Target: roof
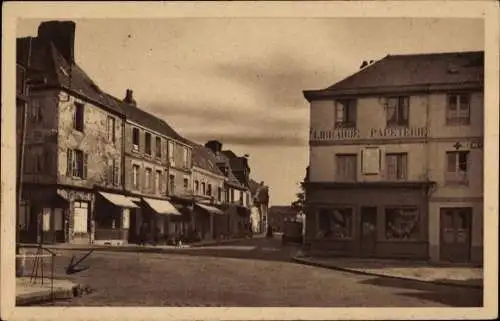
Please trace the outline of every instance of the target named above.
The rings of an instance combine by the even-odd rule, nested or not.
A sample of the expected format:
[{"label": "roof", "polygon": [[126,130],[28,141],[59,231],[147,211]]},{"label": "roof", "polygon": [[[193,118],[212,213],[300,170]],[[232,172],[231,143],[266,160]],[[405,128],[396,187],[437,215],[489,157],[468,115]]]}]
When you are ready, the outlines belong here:
[{"label": "roof", "polygon": [[409,90],[444,90],[450,88],[482,88],[484,80],[484,52],[480,51],[460,52],[399,55],[389,55],[380,60],[373,63],[344,79],[325,89],[319,90],[304,91],[305,97],[309,100],[331,95],[339,95],[380,93],[388,91]]},{"label": "roof", "polygon": [[260,183],[259,183],[252,179],[250,179],[249,182],[249,188],[251,192],[252,195],[256,195],[257,192],[260,187]]},{"label": "roof", "polygon": [[198,144],[191,142],[191,146],[193,147],[192,156],[192,160],[193,166],[203,169],[212,173],[221,176],[225,176],[220,170],[217,165],[217,161],[214,153],[210,149]]},{"label": "roof", "polygon": [[228,170],[227,179],[226,183],[231,186],[237,188],[243,189],[245,187],[236,177],[230,164],[230,160],[228,156],[224,153],[222,152],[217,155],[216,160],[218,164],[223,163],[227,166]]},{"label": "roof", "polygon": [[[56,48],[54,44],[37,38],[28,37],[26,38],[18,38],[17,41],[18,52],[17,59],[22,65],[27,66],[29,60],[30,68],[46,77],[48,87],[54,87],[63,88],[73,93],[77,96],[80,96],[100,105],[110,109],[117,113],[122,114],[119,104],[102,91],[88,75],[82,70],[78,64],[68,62]],[[30,51],[29,44],[31,40],[31,54],[27,53]]]}]

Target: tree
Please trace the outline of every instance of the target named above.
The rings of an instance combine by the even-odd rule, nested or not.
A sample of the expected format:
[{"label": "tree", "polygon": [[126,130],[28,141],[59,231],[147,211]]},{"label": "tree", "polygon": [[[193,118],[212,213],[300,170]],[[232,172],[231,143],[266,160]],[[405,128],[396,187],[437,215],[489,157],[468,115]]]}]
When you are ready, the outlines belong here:
[{"label": "tree", "polygon": [[300,186],[300,193],[299,191],[296,195],[297,199],[291,203],[291,207],[299,213],[303,213],[304,212],[305,200],[305,190],[302,184]]}]

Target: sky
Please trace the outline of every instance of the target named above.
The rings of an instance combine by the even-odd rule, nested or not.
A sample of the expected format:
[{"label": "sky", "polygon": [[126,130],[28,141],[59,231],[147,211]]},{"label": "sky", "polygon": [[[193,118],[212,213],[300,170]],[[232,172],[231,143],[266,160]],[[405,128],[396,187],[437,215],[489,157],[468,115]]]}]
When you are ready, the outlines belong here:
[{"label": "sky", "polygon": [[[363,60],[378,60],[389,54],[398,54],[484,50],[483,20],[448,18],[444,19],[410,18],[164,18],[160,19],[76,19],[75,59],[101,89],[122,99],[127,89],[132,89],[139,107],[164,119],[183,136],[201,144],[212,139],[221,140],[224,149],[230,149],[240,155],[248,154],[253,180],[265,182],[270,188],[270,205],[288,205],[294,201],[308,164],[309,105],[301,91],[325,88],[358,71]],[[36,36],[40,20],[18,20],[17,37]]]}]

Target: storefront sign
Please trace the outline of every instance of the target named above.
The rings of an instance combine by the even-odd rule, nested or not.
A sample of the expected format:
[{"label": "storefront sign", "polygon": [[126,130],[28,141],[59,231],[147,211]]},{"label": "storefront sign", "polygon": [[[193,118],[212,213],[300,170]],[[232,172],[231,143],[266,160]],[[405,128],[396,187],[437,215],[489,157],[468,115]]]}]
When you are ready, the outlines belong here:
[{"label": "storefront sign", "polygon": [[425,127],[411,127],[401,128],[370,128],[363,130],[356,128],[344,128],[324,130],[320,130],[312,129],[310,132],[310,140],[315,141],[329,141],[344,140],[367,139],[390,138],[415,138],[428,136],[428,129]]}]

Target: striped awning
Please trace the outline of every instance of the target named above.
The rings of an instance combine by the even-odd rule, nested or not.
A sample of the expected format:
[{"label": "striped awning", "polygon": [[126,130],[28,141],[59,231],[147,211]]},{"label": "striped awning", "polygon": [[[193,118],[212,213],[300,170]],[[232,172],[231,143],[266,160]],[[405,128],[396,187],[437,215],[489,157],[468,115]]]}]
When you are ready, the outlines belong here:
[{"label": "striped awning", "polygon": [[127,197],[123,195],[110,193],[102,192],[98,193],[111,203],[117,206],[128,208],[138,208],[138,206],[132,202],[132,200]]},{"label": "striped awning", "polygon": [[152,199],[148,198],[143,198],[143,199],[153,210],[159,214],[168,215],[181,215],[181,214],[169,201],[165,200]]}]

